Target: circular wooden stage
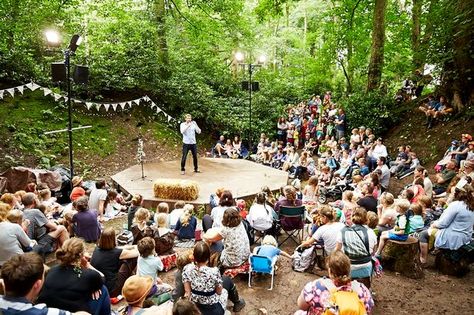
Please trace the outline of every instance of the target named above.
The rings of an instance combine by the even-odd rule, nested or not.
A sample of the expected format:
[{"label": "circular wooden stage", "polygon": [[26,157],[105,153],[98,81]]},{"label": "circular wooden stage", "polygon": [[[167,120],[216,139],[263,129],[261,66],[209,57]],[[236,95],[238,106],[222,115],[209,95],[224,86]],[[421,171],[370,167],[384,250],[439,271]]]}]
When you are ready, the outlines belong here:
[{"label": "circular wooden stage", "polygon": [[151,163],[144,164],[144,171],[145,179],[141,179],[141,165],[136,165],[112,176],[112,180],[121,190],[131,194],[141,194],[144,199],[144,207],[154,207],[160,202],[169,202],[171,207],[176,200],[166,200],[155,198],[153,192],[153,183],[156,179],[165,178],[180,180],[187,179],[197,182],[199,186],[199,197],[195,200],[186,202],[196,206],[208,204],[210,195],[215,192],[217,188],[222,187],[229,190],[233,193],[234,198],[245,198],[253,196],[260,191],[262,186],[267,186],[272,190],[277,190],[288,183],[288,173],[247,160],[218,158],[199,158],[198,162],[201,173],[194,173],[191,159],[188,159],[186,167],[187,170],[185,175],[181,175],[180,168],[180,161],[171,161]]}]

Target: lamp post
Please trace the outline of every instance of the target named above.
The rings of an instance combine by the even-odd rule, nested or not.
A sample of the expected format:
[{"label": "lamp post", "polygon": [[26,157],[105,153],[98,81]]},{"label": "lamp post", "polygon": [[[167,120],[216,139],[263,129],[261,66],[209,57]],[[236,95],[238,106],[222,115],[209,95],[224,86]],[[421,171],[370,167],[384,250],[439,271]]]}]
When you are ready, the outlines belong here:
[{"label": "lamp post", "polygon": [[249,62],[248,64],[244,63],[245,55],[241,52],[236,52],[234,56],[237,62],[241,65],[243,69],[247,68],[249,76],[249,81],[243,81],[242,84],[243,89],[249,91],[249,118],[248,141],[249,151],[252,152],[252,140],[253,136],[252,123],[252,91],[259,91],[259,82],[253,82],[252,76],[255,68],[260,67],[266,62],[266,56],[261,54],[257,60],[257,63],[253,64]]},{"label": "lamp post", "polygon": [[[53,69],[53,81],[60,81],[64,80],[63,76],[64,76],[63,72],[65,69],[65,77],[67,88],[67,95],[68,117],[68,126],[67,130],[68,134],[69,150],[70,178],[72,179],[74,176],[73,149],[73,144],[72,133],[74,129],[72,127],[72,117],[71,94],[71,66],[70,62],[71,56],[74,56],[75,52],[82,41],[81,35],[76,34],[72,36],[69,46],[63,51],[64,57],[64,67],[66,68],[59,69],[59,73],[55,74]],[[53,47],[59,47],[60,43],[60,35],[55,31],[49,30],[45,32],[45,33],[48,44]],[[86,81],[88,79],[81,78]],[[53,134],[54,132],[48,132]]]}]

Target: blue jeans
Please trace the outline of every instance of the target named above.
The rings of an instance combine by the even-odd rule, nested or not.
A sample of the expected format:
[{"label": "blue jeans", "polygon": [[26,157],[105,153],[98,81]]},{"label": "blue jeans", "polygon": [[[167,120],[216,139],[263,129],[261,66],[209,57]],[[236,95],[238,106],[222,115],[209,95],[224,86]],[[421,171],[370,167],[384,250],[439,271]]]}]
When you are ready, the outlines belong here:
[{"label": "blue jeans", "polygon": [[110,297],[107,289],[104,284],[101,289],[101,295],[98,300],[95,300],[91,299],[88,303],[90,309],[92,313],[92,315],[109,315],[111,314],[111,310]]}]

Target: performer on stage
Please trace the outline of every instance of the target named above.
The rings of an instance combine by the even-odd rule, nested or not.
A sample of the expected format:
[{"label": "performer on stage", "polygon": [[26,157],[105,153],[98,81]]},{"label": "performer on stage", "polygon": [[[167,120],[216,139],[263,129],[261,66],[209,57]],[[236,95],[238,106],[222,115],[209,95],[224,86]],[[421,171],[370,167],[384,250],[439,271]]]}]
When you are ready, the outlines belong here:
[{"label": "performer on stage", "polygon": [[185,122],[180,124],[180,131],[183,135],[183,148],[181,164],[181,174],[184,175],[185,173],[185,167],[187,155],[190,150],[193,156],[194,172],[199,174],[197,156],[196,133],[200,134],[201,130],[198,126],[196,122],[192,120],[192,116],[189,114],[185,114]]}]

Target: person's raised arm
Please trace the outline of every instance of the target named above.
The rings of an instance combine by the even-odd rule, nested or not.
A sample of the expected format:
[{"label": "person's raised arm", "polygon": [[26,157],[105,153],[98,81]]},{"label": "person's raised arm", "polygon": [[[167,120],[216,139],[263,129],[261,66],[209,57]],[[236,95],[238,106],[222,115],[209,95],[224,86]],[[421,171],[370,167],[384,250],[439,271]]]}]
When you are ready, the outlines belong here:
[{"label": "person's raised arm", "polygon": [[193,121],[195,128],[196,133],[200,134],[201,133],[201,129],[200,128],[195,121]]},{"label": "person's raised arm", "polygon": [[191,124],[184,122],[182,123],[181,123],[180,127],[180,131],[182,134],[189,128]]},{"label": "person's raised arm", "polygon": [[207,242],[213,243],[219,241],[223,239],[222,235],[219,233],[219,229],[209,229],[205,234],[203,237],[203,239]]}]

